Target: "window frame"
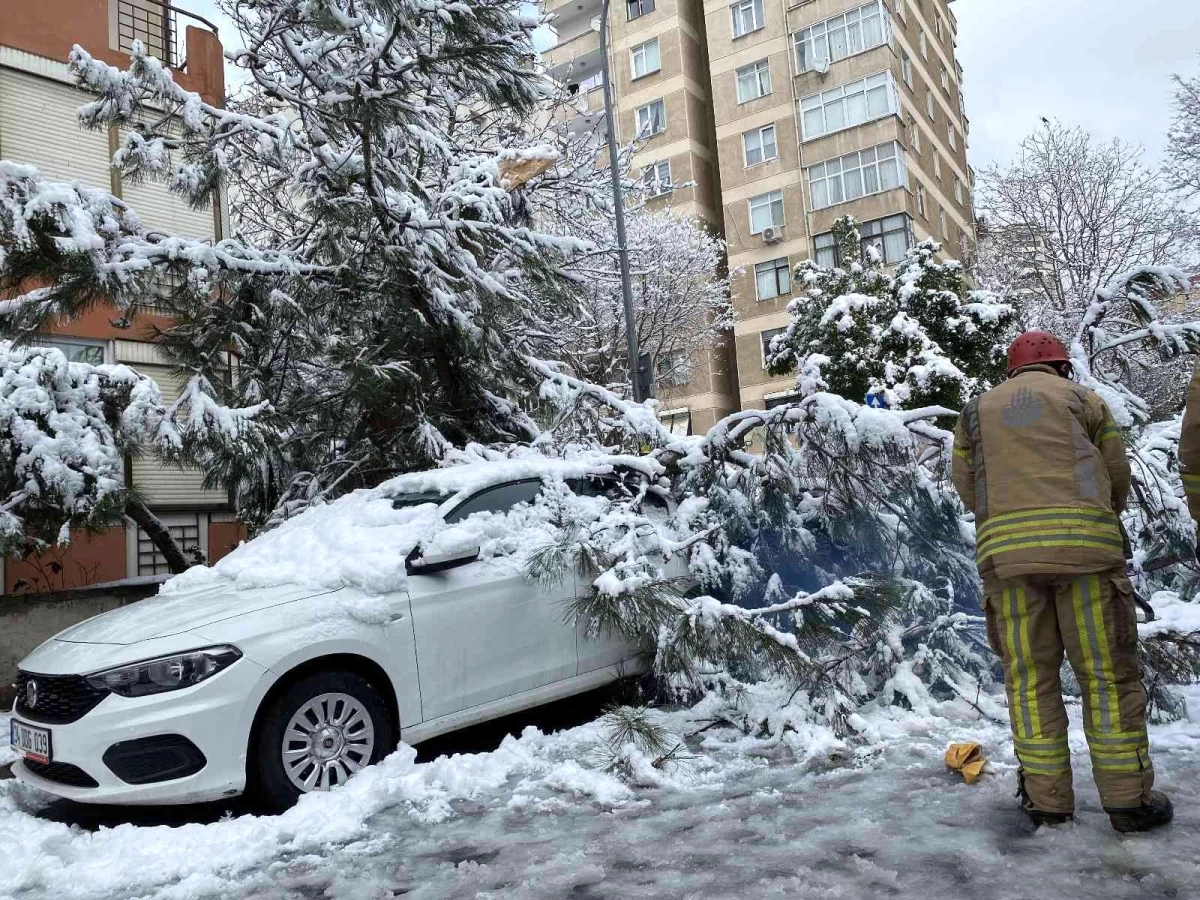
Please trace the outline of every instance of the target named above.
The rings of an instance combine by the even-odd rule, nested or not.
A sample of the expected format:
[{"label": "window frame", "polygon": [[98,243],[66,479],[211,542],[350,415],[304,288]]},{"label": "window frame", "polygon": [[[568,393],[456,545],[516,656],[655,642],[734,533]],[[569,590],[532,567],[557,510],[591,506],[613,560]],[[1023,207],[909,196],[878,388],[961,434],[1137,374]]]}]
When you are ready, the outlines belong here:
[{"label": "window frame", "polygon": [[769,329],[759,332],[760,339],[761,363],[763,371],[766,371],[767,365],[766,357],[768,348],[770,342],[767,338],[767,335],[771,335],[770,341],[779,335],[787,332],[787,326],[777,328]]},{"label": "window frame", "polygon": [[[745,169],[779,159],[777,130],[774,122],[742,133],[743,143],[743,159]],[[750,146],[746,140],[753,135],[758,137],[758,151],[761,158],[755,162],[750,162]],[[772,132],[772,139],[773,155],[767,156],[765,151],[766,143],[763,136],[768,129]]]},{"label": "window frame", "polygon": [[[659,40],[657,36],[630,48],[631,81],[635,81],[649,76],[661,71],[661,50]],[[637,71],[637,59],[640,52],[644,59],[646,51],[652,44],[655,50],[656,62],[654,68],[648,68],[639,75]]]},{"label": "window frame", "polygon": [[918,47],[922,57],[927,62],[929,58],[928,43],[927,35],[922,26],[918,27]]},{"label": "window frame", "polygon": [[[805,168],[805,180],[809,194],[809,209],[814,211],[828,209],[838,205],[904,188],[908,182],[907,163],[903,146],[900,142],[892,140],[815,163]],[[849,196],[847,189],[847,178],[852,172],[863,190],[854,196]],[[895,183],[885,186],[884,167],[888,162],[894,165]],[[876,187],[872,190],[866,190],[867,174],[873,170]],[[816,194],[818,183],[825,193],[825,201],[819,203]],[[838,198],[835,202],[830,199],[833,194],[830,188],[835,182],[838,186]],[[864,162],[863,155],[869,152],[873,155],[871,160]],[[893,154],[889,156],[880,155],[885,148]],[[819,169],[819,178],[814,176]]]},{"label": "window frame", "polygon": [[[768,227],[783,228],[786,224],[786,211],[782,188],[756,195],[747,199],[750,235],[759,235]],[[765,206],[772,211],[772,221],[768,224],[756,229],[754,223],[755,202],[766,198]],[[778,203],[779,221],[774,221],[774,209]],[[773,199],[778,195],[778,200]]]},{"label": "window frame", "polygon": [[[792,281],[790,259],[786,256],[753,264],[753,270],[756,298],[756,302],[763,302],[781,297],[790,297],[792,293]],[[776,293],[764,297],[760,291],[760,267],[771,266],[769,272],[773,277]],[[780,271],[786,281],[786,288],[781,287]],[[768,274],[765,269],[762,274]]]},{"label": "window frame", "polygon": [[952,150],[957,151],[958,148],[957,133],[952,120],[947,119],[947,131],[949,144]]},{"label": "window frame", "polygon": [[[647,189],[647,198],[652,199],[673,193],[674,185],[670,167],[670,159],[664,159],[650,163],[642,169],[642,183]],[[666,180],[662,178],[660,169],[666,166]],[[647,179],[647,173],[653,173],[653,179]]]},{"label": "window frame", "polygon": [[963,183],[961,179],[955,176],[953,190],[955,201],[961,206],[965,205]]},{"label": "window frame", "polygon": [[443,522],[447,525],[455,525],[464,520],[467,516],[477,514],[485,510],[477,510],[464,515],[460,515],[462,509],[474,501],[491,493],[511,487],[530,485],[537,485],[538,489],[530,500],[518,500],[502,511],[498,510],[486,510],[493,513],[500,512],[507,514],[516,504],[524,502],[532,502],[541,492],[545,488],[541,478],[530,478],[504,482],[481,489],[464,499],[443,516]]},{"label": "window frame", "polygon": [[[730,5],[732,20],[732,39],[736,40],[761,29],[765,27],[765,12],[763,0],[738,0]],[[752,27],[745,28],[741,14],[748,9],[750,13]],[[743,29],[739,31],[739,26]]]},{"label": "window frame", "polygon": [[[867,248],[877,243],[883,246],[882,261],[885,266],[898,265],[903,259],[908,250],[915,245],[915,234],[912,217],[905,212],[901,212],[858,224],[860,235],[860,260],[866,261]],[[842,264],[836,258],[836,243],[831,232],[824,232],[813,236],[814,262],[824,268],[833,268]],[[904,250],[893,260],[889,260],[887,254],[887,236],[897,234],[903,234]],[[827,265],[820,260],[823,251],[831,252],[834,256],[833,262]],[[899,220],[900,227],[887,227],[887,223]],[[828,247],[818,244],[824,239],[829,239]]]},{"label": "window frame", "polygon": [[[655,4],[656,0],[626,0],[627,21],[633,21],[655,11]],[[637,7],[638,11],[636,15],[631,14],[633,7]],[[648,4],[649,8],[642,8]]]},{"label": "window frame", "polygon": [[900,50],[901,57],[902,79],[907,86],[911,89],[914,85],[913,78],[913,72],[912,59],[904,49]]},{"label": "window frame", "polygon": [[[79,337],[71,335],[49,334],[43,334],[38,336],[31,342],[31,346],[58,350],[64,354],[68,361],[89,365],[105,365],[109,359],[109,342],[105,340]],[[72,359],[69,348],[81,350],[98,350],[100,355],[100,362],[94,362],[84,359]]]},{"label": "window frame", "polygon": [[922,183],[918,182],[915,190],[917,209],[922,218],[928,221],[927,202],[926,191]]},{"label": "window frame", "polygon": [[[643,135],[646,139],[664,133],[667,129],[667,111],[665,105],[665,98],[660,97],[635,109],[635,120],[636,134],[643,136],[642,112],[647,110],[648,124],[652,127]],[[661,119],[661,128],[653,129],[654,122],[652,110],[659,106],[662,112]]]},{"label": "window frame", "polygon": [[[815,70],[815,63],[823,58],[830,65],[892,43],[891,21],[885,4],[880,0],[871,0],[791,32],[793,57],[798,74]],[[868,43],[866,23],[873,19],[878,19],[878,42]],[[840,55],[834,51],[833,35],[840,35]],[[824,47],[824,57],[815,52],[823,41]],[[857,49],[852,37],[857,29]]]},{"label": "window frame", "polygon": [[[899,114],[901,107],[898,88],[891,70],[886,69],[796,100],[796,109],[800,120],[801,138],[803,143]],[[870,94],[881,87],[885,90],[886,108],[880,113],[872,116],[870,112]],[[866,117],[860,121],[851,121],[848,102],[859,96],[857,88],[861,85],[862,106]],[[809,134],[807,114],[821,109],[823,127],[819,133]],[[836,128],[829,129],[829,109],[839,102],[842,108],[841,124]],[[816,100],[817,106],[805,106]],[[883,79],[880,83],[871,84],[877,79]],[[849,89],[854,89],[854,93],[849,93]]]},{"label": "window frame", "polygon": [[[739,105],[769,96],[773,93],[773,88],[769,57],[752,62],[735,70],[735,86],[737,101]],[[760,89],[763,87],[763,76],[765,72],[765,90],[753,96],[743,98],[742,93],[743,77],[752,75],[756,86]]]},{"label": "window frame", "polygon": [[926,113],[931,122],[936,122],[936,109],[932,88],[927,88],[926,97]]}]

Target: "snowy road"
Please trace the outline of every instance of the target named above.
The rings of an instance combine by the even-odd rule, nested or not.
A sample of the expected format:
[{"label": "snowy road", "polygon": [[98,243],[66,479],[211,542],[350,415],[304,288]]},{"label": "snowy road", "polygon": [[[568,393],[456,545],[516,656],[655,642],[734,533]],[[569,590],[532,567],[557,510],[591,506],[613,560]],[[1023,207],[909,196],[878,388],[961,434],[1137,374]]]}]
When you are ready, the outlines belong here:
[{"label": "snowy road", "polygon": [[[630,788],[579,765],[598,736],[591,725],[547,737],[531,732],[491,753],[415,765],[400,753],[335,794],[309,798],[284,817],[237,819],[176,829],[122,826],[92,834],[37,817],[37,798],[10,781],[0,783],[1,894],[25,898],[306,898],[600,898],[974,898],[1086,897],[1091,899],[1195,896],[1200,880],[1200,721],[1155,728],[1152,740],[1161,783],[1176,799],[1178,819],[1170,829],[1155,836],[1117,837],[1097,804],[1079,731],[1072,734],[1081,807],[1078,823],[1060,831],[1032,834],[1013,804],[1013,762],[1000,729],[971,720],[907,715],[874,718],[887,750],[833,763],[821,752],[806,765],[779,751],[770,761],[714,749],[656,787]],[[996,774],[970,788],[944,769],[941,757],[947,742],[970,737],[986,744]],[[1192,707],[1200,710],[1200,692],[1192,691]]]}]

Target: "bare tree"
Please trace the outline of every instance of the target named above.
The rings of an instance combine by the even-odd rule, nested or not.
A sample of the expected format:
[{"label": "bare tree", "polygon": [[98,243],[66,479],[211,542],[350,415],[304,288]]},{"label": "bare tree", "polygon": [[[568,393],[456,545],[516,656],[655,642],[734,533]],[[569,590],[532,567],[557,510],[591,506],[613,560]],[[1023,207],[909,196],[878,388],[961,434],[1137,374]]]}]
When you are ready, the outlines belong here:
[{"label": "bare tree", "polygon": [[[1006,271],[1018,277],[1023,325],[1047,328],[1065,337],[1075,334],[1098,289],[1112,281],[1119,273],[1148,265],[1189,263],[1194,246],[1191,221],[1158,173],[1144,164],[1142,148],[1117,139],[1103,143],[1085,129],[1053,122],[1026,137],[1016,160],[1006,167],[993,164],[980,173],[978,184],[979,207],[989,224],[981,259],[1002,260]],[[985,264],[979,275],[986,284],[990,277]]]},{"label": "bare tree", "polygon": [[[669,208],[652,211],[645,206],[631,208],[627,214],[627,231],[639,347],[650,354],[660,384],[686,383],[695,351],[709,347],[732,323],[729,278],[724,262],[725,243],[707,230],[703,223]],[[607,210],[597,210],[584,221],[573,223],[573,234],[585,236],[596,250],[569,268],[575,286],[566,297],[555,299],[567,309],[555,338],[558,344],[557,357],[568,363],[577,374],[598,384],[619,386],[628,382],[624,319],[613,221]]]},{"label": "bare tree", "polygon": [[1200,76],[1187,79],[1176,74],[1175,115],[1168,134],[1167,157],[1167,170],[1172,187],[1191,200],[1200,199]]}]

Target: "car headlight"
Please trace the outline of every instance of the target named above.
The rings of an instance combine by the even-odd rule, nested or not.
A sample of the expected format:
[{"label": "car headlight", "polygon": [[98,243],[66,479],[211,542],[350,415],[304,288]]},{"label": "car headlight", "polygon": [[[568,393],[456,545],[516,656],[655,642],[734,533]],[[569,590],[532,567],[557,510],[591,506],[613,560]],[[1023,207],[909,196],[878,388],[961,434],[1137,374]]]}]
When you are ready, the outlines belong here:
[{"label": "car headlight", "polygon": [[222,645],[134,663],[92,674],[85,679],[91,686],[127,697],[138,697],[190,687],[207,679],[231,665],[243,655],[237,648],[229,645]]}]

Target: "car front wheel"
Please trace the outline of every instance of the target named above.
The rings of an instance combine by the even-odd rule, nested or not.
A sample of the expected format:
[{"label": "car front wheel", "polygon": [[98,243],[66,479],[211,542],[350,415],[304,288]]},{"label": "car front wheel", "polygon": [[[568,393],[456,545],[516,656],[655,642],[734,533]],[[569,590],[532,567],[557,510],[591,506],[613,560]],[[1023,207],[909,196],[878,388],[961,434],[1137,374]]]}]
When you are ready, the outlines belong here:
[{"label": "car front wheel", "polygon": [[256,735],[251,764],[251,792],[268,805],[279,808],[291,807],[302,793],[330,789],[345,782],[364,767],[382,760],[395,746],[395,727],[387,703],[372,683],[352,672],[313,673],[296,680],[271,700]]}]

